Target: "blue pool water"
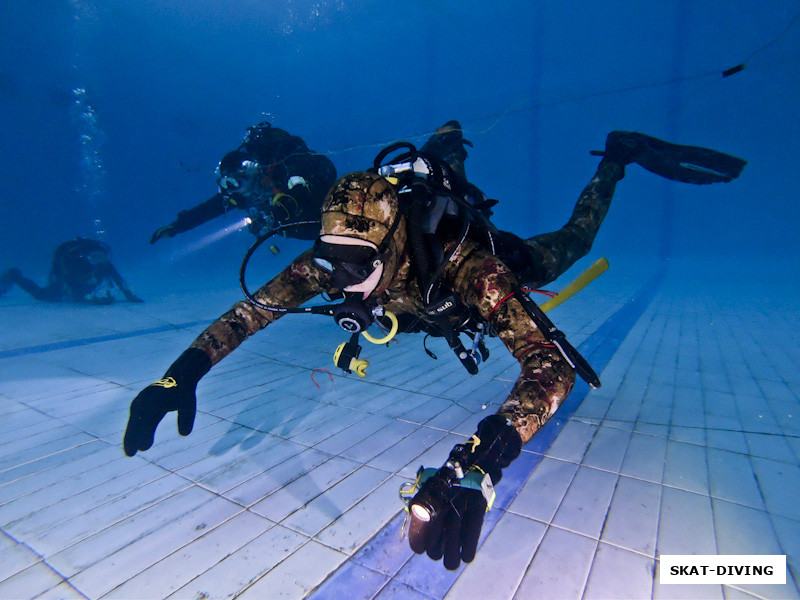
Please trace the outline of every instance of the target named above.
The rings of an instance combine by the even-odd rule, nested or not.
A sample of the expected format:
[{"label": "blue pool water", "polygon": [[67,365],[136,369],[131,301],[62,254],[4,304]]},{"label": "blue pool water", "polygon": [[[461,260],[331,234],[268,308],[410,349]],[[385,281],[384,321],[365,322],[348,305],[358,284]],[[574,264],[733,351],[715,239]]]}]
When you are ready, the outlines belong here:
[{"label": "blue pool water", "polygon": [[[43,284],[56,245],[81,235],[109,243],[115,265],[144,303],[101,306],[38,303],[15,287],[0,302],[0,598],[280,598],[682,598],[797,598],[800,573],[800,352],[798,160],[800,156],[800,10],[795,2],[633,2],[407,2],[319,0],[145,1],[11,0],[0,6],[0,106],[5,119],[0,148],[4,179],[0,270],[16,267]],[[206,326],[239,299],[238,264],[253,239],[233,212],[176,237],[149,244],[152,232],[216,193],[215,167],[250,126],[265,119],[300,136],[344,173],[367,168],[380,148],[400,139],[418,144],[449,119],[459,119],[470,142],[467,173],[497,204],[493,222],[524,237],[560,228],[595,168],[608,131],[623,129],[728,152],[749,161],[738,180],[706,186],[675,183],[630,165],[590,254],[551,287],[557,291],[601,255],[610,259],[610,271],[550,315],[602,376],[598,391],[579,386],[503,478],[474,563],[453,573],[410,551],[402,537],[398,489],[421,465],[434,466],[504,400],[520,369],[496,339],[479,375],[470,378],[443,347],[433,362],[416,336],[365,351],[371,363],[366,379],[342,375],[330,362],[342,332],[322,317],[290,316],[253,338],[211,371],[198,386],[198,421],[192,436],[180,438],[168,416],[149,451],[127,459],[120,448],[130,400],[169,365]],[[786,584],[661,585],[660,556],[672,554],[786,555]],[[252,286],[278,272],[310,243],[280,238],[278,255],[261,251],[248,272]]]}]

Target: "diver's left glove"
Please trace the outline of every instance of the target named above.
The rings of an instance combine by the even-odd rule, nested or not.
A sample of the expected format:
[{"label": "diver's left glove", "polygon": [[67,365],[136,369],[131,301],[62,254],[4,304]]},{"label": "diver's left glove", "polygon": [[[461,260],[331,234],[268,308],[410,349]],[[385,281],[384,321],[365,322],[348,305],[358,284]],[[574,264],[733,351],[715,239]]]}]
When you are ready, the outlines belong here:
[{"label": "diver's left glove", "polygon": [[411,522],[409,533],[410,548],[417,554],[427,553],[435,562],[441,559],[448,570],[456,570],[462,561],[469,563],[474,559],[485,514],[494,498],[493,486],[501,480],[502,472],[521,453],[522,441],[518,432],[501,415],[493,415],[479,422],[477,433],[464,445],[456,445],[451,452],[447,463],[423,483],[410,505]]},{"label": "diver's left glove", "polygon": [[174,224],[169,224],[171,225],[164,226],[158,229],[152,234],[150,242],[151,245],[156,243],[158,240],[163,239],[174,237],[178,232]]},{"label": "diver's left glove", "polygon": [[129,419],[123,442],[125,454],[132,457],[139,451],[148,450],[153,444],[156,428],[167,412],[178,411],[177,421],[179,434],[186,436],[192,431],[196,412],[196,388],[198,381],[212,368],[211,360],[205,352],[197,348],[189,348],[170,366],[162,379],[153,383],[140,392],[131,404]]}]

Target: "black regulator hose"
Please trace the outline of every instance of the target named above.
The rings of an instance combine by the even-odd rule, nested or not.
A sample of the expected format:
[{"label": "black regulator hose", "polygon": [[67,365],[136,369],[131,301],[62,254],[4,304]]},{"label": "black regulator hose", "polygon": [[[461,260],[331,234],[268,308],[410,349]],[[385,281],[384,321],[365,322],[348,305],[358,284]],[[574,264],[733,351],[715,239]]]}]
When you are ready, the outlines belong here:
[{"label": "black regulator hose", "polygon": [[408,151],[396,157],[394,157],[392,163],[396,163],[404,161],[417,155],[417,150],[415,146],[409,142],[400,141],[390,145],[385,148],[374,158],[373,165],[373,169],[376,173],[380,168],[384,159],[392,153],[404,148]]},{"label": "black regulator hose", "polygon": [[286,313],[308,313],[331,314],[329,307],[316,307],[296,308],[268,306],[258,301],[249,291],[245,283],[245,277],[246,269],[250,259],[255,251],[267,240],[275,235],[294,228],[311,225],[319,225],[320,221],[299,221],[278,226],[268,231],[262,235],[253,243],[244,256],[240,269],[239,276],[240,285],[248,301],[253,305],[259,308],[273,312]]},{"label": "black regulator hose", "polygon": [[397,331],[397,319],[390,311],[385,313],[393,323],[392,334],[377,341],[365,332],[374,319],[372,311],[360,302],[352,302],[355,296],[361,297],[359,293],[349,295],[345,292],[345,301],[340,304],[329,306],[290,307],[270,306],[258,301],[249,291],[245,282],[245,276],[247,265],[254,252],[269,238],[290,228],[311,225],[319,225],[319,221],[304,221],[290,223],[274,228],[259,237],[251,246],[246,253],[241,265],[239,276],[240,285],[249,303],[261,309],[276,313],[289,314],[313,314],[329,316],[333,317],[339,326],[349,332],[356,334],[361,331],[368,340],[377,344],[388,342]]},{"label": "black regulator hose", "polygon": [[407,232],[413,255],[416,262],[417,271],[420,277],[421,289],[424,302],[431,282],[429,276],[431,269],[431,263],[423,231],[421,226],[426,208],[431,199],[431,191],[428,185],[422,182],[415,182],[411,187],[411,199],[408,210],[408,223]]}]

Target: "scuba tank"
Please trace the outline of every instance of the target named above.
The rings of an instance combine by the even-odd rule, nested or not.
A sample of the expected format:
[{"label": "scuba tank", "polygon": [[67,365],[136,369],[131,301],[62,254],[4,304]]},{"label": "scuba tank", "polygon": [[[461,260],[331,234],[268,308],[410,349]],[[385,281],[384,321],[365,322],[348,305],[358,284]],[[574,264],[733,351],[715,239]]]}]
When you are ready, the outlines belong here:
[{"label": "scuba tank", "polygon": [[[443,160],[419,151],[409,142],[398,142],[382,150],[374,159],[373,170],[395,184],[407,217],[409,242],[416,267],[417,279],[423,302],[423,321],[427,327],[422,327],[429,335],[443,336],[469,374],[477,374],[479,363],[490,356],[483,339],[486,332],[484,324],[476,322],[473,316],[443,284],[444,270],[458,248],[474,229],[481,233],[494,254],[493,228],[484,211],[492,204],[478,191],[482,199],[480,205],[466,190],[459,178]],[[447,256],[438,234],[445,221],[448,227],[457,229],[458,242]],[[467,350],[460,338],[460,333],[472,334],[472,349]],[[386,157],[400,150],[406,150],[385,164]]]},{"label": "scuba tank", "polygon": [[[372,169],[396,184],[399,198],[405,194],[409,241],[417,267],[417,277],[424,305],[424,320],[430,327],[424,330],[432,335],[441,335],[470,374],[476,374],[481,360],[486,360],[489,354],[483,341],[484,334],[491,333],[489,326],[460,303],[453,293],[443,285],[442,277],[447,264],[473,229],[478,231],[477,239],[484,242],[486,249],[496,256],[494,234],[497,230],[488,220],[489,209],[498,201],[488,199],[475,187],[462,181],[445,161],[417,150],[409,142],[398,142],[382,150],[375,158]],[[536,303],[519,289],[514,294],[547,340],[557,348],[564,358],[589,385],[596,388],[600,386],[600,380],[588,363],[546,316]],[[436,235],[448,215],[454,217],[461,223],[456,243],[449,255],[445,256],[441,242]],[[473,346],[468,352],[460,339],[460,333],[472,334]],[[384,165],[384,158],[402,149],[406,151]],[[460,324],[454,327],[451,320],[456,320]]]}]

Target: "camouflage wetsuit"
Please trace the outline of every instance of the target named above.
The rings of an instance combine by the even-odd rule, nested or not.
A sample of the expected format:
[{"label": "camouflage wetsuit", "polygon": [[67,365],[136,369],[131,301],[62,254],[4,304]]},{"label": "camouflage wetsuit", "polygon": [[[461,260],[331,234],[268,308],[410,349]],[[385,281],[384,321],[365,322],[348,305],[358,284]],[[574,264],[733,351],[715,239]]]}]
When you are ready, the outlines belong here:
[{"label": "camouflage wetsuit", "polygon": [[[580,196],[572,216],[563,228],[522,241],[511,234],[500,232],[499,259],[470,240],[458,248],[444,271],[445,282],[465,306],[472,307],[494,330],[521,366],[521,373],[510,394],[498,412],[509,419],[526,444],[556,410],[573,386],[575,374],[557,350],[548,344],[522,305],[513,295],[519,283],[537,287],[551,282],[587,253],[608,210],[616,184],[624,175],[623,167],[606,159],[602,161],[596,174]],[[193,343],[192,347],[202,349],[214,365],[236,348],[248,337],[278,318],[281,314],[261,310],[246,302],[239,302],[207,328]],[[296,307],[322,292],[330,292],[330,276],[314,263],[309,249],[254,295],[261,303],[271,306]],[[407,249],[400,258],[393,278],[378,299],[388,311],[421,317],[423,305],[416,278],[411,275],[411,259]]]}]

